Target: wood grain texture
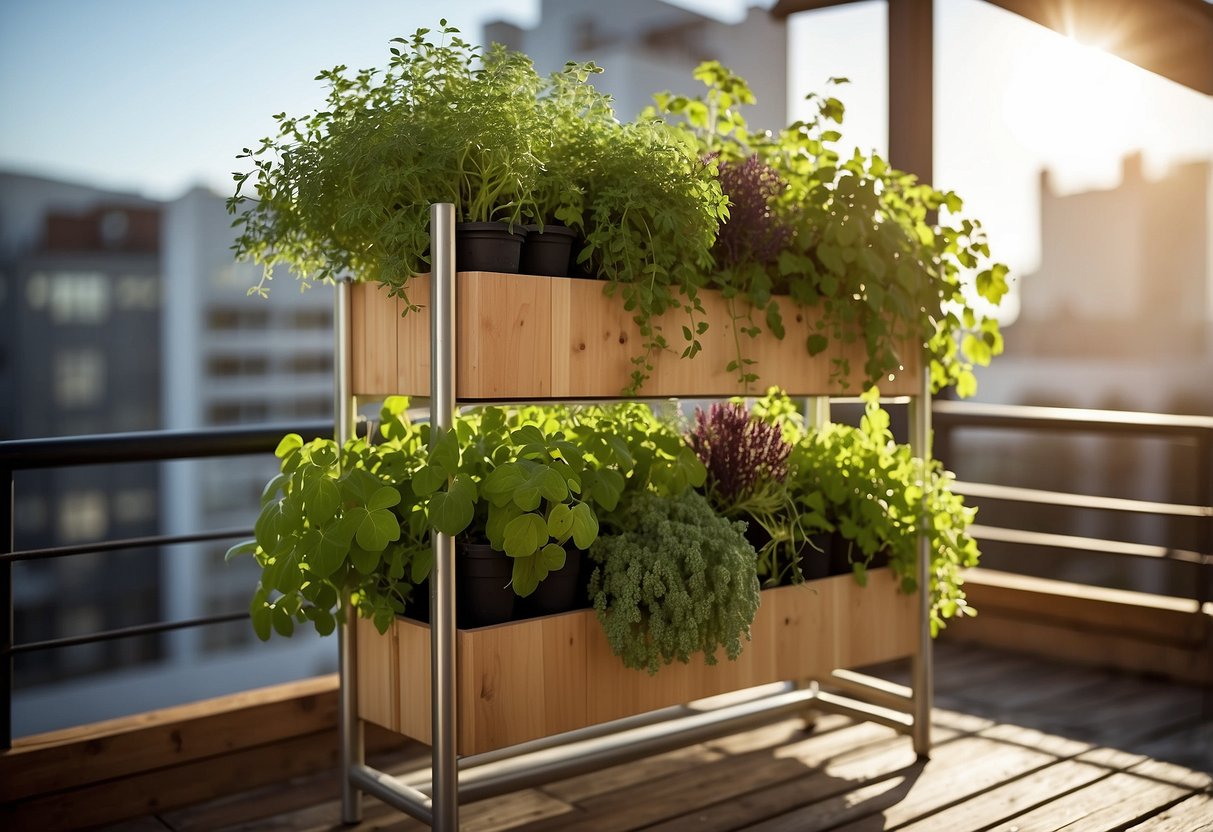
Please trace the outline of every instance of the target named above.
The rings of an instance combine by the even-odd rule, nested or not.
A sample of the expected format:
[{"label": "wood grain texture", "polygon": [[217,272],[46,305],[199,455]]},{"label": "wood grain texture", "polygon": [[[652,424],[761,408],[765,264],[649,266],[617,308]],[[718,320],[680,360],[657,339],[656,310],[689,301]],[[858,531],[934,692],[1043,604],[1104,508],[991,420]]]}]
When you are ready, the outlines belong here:
[{"label": "wood grain texture", "polygon": [[353,625],[355,642],[358,646],[356,669],[358,712],[366,720],[393,731],[400,732],[399,697],[391,695],[397,674],[398,660],[398,631],[393,628],[381,637],[371,621],[359,617]]},{"label": "wood grain texture", "polygon": [[[605,295],[603,281],[465,271],[457,275],[456,395],[464,401],[616,397],[629,386],[633,360],[643,344],[638,328],[619,297]],[[718,292],[707,290],[700,293],[706,315],[692,319],[685,310],[673,310],[655,321],[672,348],[651,357],[655,369],[640,394],[649,397],[722,397],[762,391],[777,384],[793,395],[854,395],[861,392],[865,347],[860,341],[845,346],[834,342],[823,355],[809,357],[804,344],[819,322],[814,313],[780,298],[786,334],[782,341],[767,334],[735,338],[732,310]],[[379,397],[396,393],[425,397],[429,390],[429,275],[420,275],[410,281],[409,295],[421,310],[401,317],[402,307],[379,287],[362,283],[353,287],[352,313],[354,394]],[[905,366],[895,379],[883,379],[880,390],[887,395],[917,394],[922,349],[909,341],[900,347]],[[702,352],[692,360],[682,359],[684,325],[694,329],[698,320],[707,320],[711,326],[701,338]],[[746,390],[726,367],[737,358],[737,341],[759,379]],[[838,362],[847,362],[850,373],[831,373]],[[395,325],[395,337],[383,331],[390,321]]]},{"label": "wood grain texture", "polygon": [[1181,681],[1203,684],[1213,683],[1213,654],[1210,650],[1209,633],[1213,632],[1213,615],[1200,611],[1192,601],[1009,574],[983,568],[968,571],[965,586],[967,598],[981,613],[976,618],[963,620],[944,630],[944,637],[950,641],[1005,647],[1089,665],[1157,673]]},{"label": "wood grain texture", "polygon": [[[916,647],[916,607],[914,597],[897,594],[889,570],[872,570],[867,589],[857,586],[849,574],[765,592],[748,642],[736,662],[720,654],[718,664],[709,666],[697,655],[689,664],[673,663],[654,675],[624,667],[611,650],[594,612],[587,610],[458,632],[459,674],[457,685],[458,753],[472,754],[668,706],[777,681],[822,676],[839,667],[853,667],[912,655]],[[372,627],[365,640],[394,640],[399,666],[392,697],[399,702],[399,731],[423,742],[429,742],[429,628],[407,619],[397,619],[388,637],[379,637]],[[373,702],[375,709],[359,716],[386,727],[379,696],[359,695],[360,704]],[[359,668],[367,655],[382,662],[383,644],[366,644],[359,631]]]},{"label": "wood grain texture", "polygon": [[0,754],[0,802],[12,801],[30,795],[74,787],[226,753],[244,745],[270,743],[298,734],[323,730],[336,724],[336,675],[331,675],[232,695],[18,739],[11,750]]}]

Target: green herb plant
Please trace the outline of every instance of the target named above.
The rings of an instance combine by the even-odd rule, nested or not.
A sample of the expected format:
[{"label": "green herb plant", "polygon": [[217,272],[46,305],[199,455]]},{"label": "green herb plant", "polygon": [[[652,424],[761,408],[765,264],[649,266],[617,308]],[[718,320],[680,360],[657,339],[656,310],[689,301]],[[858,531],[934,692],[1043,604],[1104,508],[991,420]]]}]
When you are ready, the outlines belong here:
[{"label": "green herb plant", "polygon": [[935,458],[925,462],[912,454],[910,446],[894,442],[887,412],[880,407],[878,387],[864,393],[864,414],[858,427],[830,423],[819,429],[807,429],[787,396],[774,389],[756,403],[754,413],[779,425],[794,448],[789,458],[789,486],[808,512],[814,513],[837,530],[850,549],[848,555],[856,581],[866,583],[868,568],[878,554],[885,554],[903,592],[917,591],[917,541],[920,530],[927,536],[930,552],[930,622],[933,635],[943,628],[950,617],[975,615],[975,610],[965,602],[963,570],[976,565],[981,552],[968,531],[977,512],[950,489],[955,477]]},{"label": "green herb plant", "polygon": [[249,291],[265,296],[275,266],[284,265],[307,285],[348,274],[356,279],[384,283],[407,302],[407,280],[428,267],[430,203],[453,202],[458,221],[500,220],[513,224],[532,213],[536,180],[544,162],[539,154],[551,145],[547,126],[538,116],[538,98],[545,84],[525,55],[496,46],[483,54],[443,20],[436,37],[421,28],[410,38],[393,38],[388,68],[350,71],[341,65],[316,76],[330,88],[324,109],[302,118],[277,113],[278,135],[242,152],[238,158],[252,160],[253,170],[233,174],[237,186],[227,205],[239,233],[234,246],[237,256],[264,264],[263,280]]},{"label": "green herb plant", "polygon": [[653,356],[673,348],[665,330],[655,319],[671,311],[683,312],[681,357],[692,358],[703,348],[698,338],[709,328],[699,294],[706,281],[719,220],[725,215],[725,203],[711,163],[701,159],[682,133],[657,120],[643,120],[627,124],[599,124],[603,128],[591,131],[584,149],[594,160],[586,183],[583,213],[585,244],[577,259],[608,282],[606,294],[619,296],[642,336],[639,351],[632,359],[631,383],[625,394],[638,394],[653,371]]},{"label": "green herb plant", "polygon": [[744,539],[742,523],[732,523],[715,513],[702,495],[689,489],[678,496],[662,497],[651,491],[633,492],[610,518],[610,524],[589,551],[596,565],[590,580],[590,596],[611,648],[628,667],[654,672],[673,661],[689,662],[693,653],[702,651],[706,664],[716,664],[719,649],[730,659],[738,658],[760,602],[754,550]]},{"label": "green herb plant", "polygon": [[431,561],[428,526],[422,506],[406,484],[424,461],[421,439],[402,408],[383,442],[371,445],[364,437],[350,440],[340,450],[332,440],[317,439],[305,443],[298,434],[287,434],[276,449],[282,471],[265,486],[252,540],[240,543],[228,550],[227,558],[252,553],[263,571],[249,609],[256,634],[264,640],[274,631],[289,637],[297,623],[310,622],[321,635],[330,634],[344,615],[343,601],[348,598],[360,615],[373,620],[382,633],[395,615],[403,614],[415,588],[428,574]]},{"label": "green herb plant", "polygon": [[[855,153],[845,161],[834,148],[846,108],[834,95],[809,94],[817,113],[772,135],[748,131],[741,108],[755,99],[746,82],[717,62],[702,63],[694,75],[707,86],[703,97],[658,95],[653,112],[680,123],[704,153],[734,164],[756,159],[778,182],[763,212],[767,222],[791,229],[781,251],[758,262],[725,263],[710,280],[734,306],[734,332],[754,338],[765,329],[781,339],[786,331],[775,295],[788,295],[798,307],[820,305],[822,313],[803,347],[812,355],[824,353],[831,342],[863,341],[867,356],[862,372],[869,386],[903,370],[912,358],[900,352],[902,343],[924,344],[934,391],[953,385],[962,397],[975,392],[974,365],[985,365],[1004,348],[996,319],[984,311],[998,305],[1008,290],[1006,266],[988,261],[990,250],[979,222],[960,216],[963,205],[956,193],[939,191],[896,169],[876,154]],[[752,362],[738,339],[738,356],[730,366],[745,385],[756,379]],[[852,372],[845,358],[832,358],[832,378],[842,381]],[[830,79],[830,85],[845,83],[845,79]]]}]

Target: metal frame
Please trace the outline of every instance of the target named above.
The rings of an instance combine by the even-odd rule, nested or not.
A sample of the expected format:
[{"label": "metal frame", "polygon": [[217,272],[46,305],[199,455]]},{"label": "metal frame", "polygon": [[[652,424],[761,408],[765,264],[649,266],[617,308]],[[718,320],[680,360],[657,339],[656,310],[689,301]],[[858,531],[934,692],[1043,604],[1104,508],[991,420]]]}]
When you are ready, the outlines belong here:
[{"label": "metal frame", "polygon": [[[433,753],[430,769],[397,778],[365,765],[361,722],[356,714],[357,676],[352,609],[347,608],[340,630],[339,742],[342,773],[342,821],[353,824],[361,821],[361,793],[369,794],[442,832],[458,831],[459,801],[474,801],[688,745],[808,709],[835,712],[883,724],[912,735],[915,752],[924,757],[930,749],[931,666],[928,592],[920,591],[920,639],[913,663],[912,691],[851,673],[830,680],[876,703],[821,690],[816,683],[801,688],[792,682],[736,703],[705,710],[677,706],[461,759],[456,755],[456,655],[454,541],[448,535],[434,533],[434,570],[431,577],[431,686]],[[456,320],[456,276],[453,204],[431,205],[431,442],[450,426],[458,403],[455,392]],[[336,305],[337,357],[336,406],[339,441],[350,436],[354,398],[350,391],[349,285],[338,285]],[[920,394],[914,397],[911,445],[918,456],[929,452],[930,413],[929,377],[923,372]],[[810,399],[810,422],[820,425],[829,419],[828,397]],[[929,560],[928,541],[920,536],[918,567],[920,586],[926,588]]]}]

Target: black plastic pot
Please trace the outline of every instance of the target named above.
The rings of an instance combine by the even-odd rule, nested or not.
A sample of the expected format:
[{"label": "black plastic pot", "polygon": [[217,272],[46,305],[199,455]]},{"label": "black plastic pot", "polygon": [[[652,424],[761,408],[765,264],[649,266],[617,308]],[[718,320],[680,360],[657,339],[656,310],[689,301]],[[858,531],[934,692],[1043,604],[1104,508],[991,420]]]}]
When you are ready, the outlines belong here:
[{"label": "black plastic pot", "polygon": [[410,619],[424,623],[430,623],[430,581],[427,577],[422,583],[414,587],[405,611],[404,616]]},{"label": "black plastic pot", "polygon": [[509,622],[513,617],[515,594],[510,584],[513,565],[512,560],[502,552],[495,551],[487,544],[459,543],[456,551],[458,597],[457,602],[458,626],[462,628],[480,627]]},{"label": "black plastic pot", "polygon": [[527,225],[527,236],[523,247],[519,269],[521,274],[564,277],[569,275],[573,244],[576,233],[564,226],[547,224],[541,228],[536,225]]},{"label": "black plastic pot", "polygon": [[456,268],[460,271],[485,271],[518,274],[522,250],[526,235],[525,230],[519,227],[510,228],[508,224],[500,222],[462,222],[456,224]]},{"label": "black plastic pot", "polygon": [[830,574],[833,538],[833,534],[829,532],[819,532],[809,536],[808,542],[802,544],[797,553],[797,562],[804,580],[813,580],[826,577]]},{"label": "black plastic pot", "polygon": [[520,600],[525,616],[534,617],[568,612],[582,607],[581,595],[583,551],[572,549],[566,553],[565,565],[559,570],[549,573],[530,596]]}]

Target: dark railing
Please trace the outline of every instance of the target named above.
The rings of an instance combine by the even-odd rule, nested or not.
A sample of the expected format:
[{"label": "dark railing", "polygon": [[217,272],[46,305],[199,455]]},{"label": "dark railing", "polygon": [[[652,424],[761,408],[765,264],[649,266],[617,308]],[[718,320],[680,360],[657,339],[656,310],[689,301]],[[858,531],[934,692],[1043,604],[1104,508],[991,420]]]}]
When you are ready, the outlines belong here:
[{"label": "dark railing", "polygon": [[5,488],[0,504],[0,638],[0,750],[11,748],[14,656],[23,653],[67,647],[217,624],[247,618],[248,612],[221,614],[183,620],[145,624],[83,635],[22,643],[15,643],[13,563],[125,549],[151,548],[198,542],[233,539],[250,535],[251,529],[229,529],[178,535],[148,536],[70,546],[20,550],[14,548],[14,504],[15,475],[18,471],[139,462],[156,462],[271,453],[285,433],[295,432],[309,438],[334,435],[332,422],[312,422],[301,425],[246,427],[192,431],[161,431],[0,442],[0,485]]},{"label": "dark railing", "polygon": [[[13,551],[13,473],[27,470],[117,463],[180,460],[269,453],[283,434],[292,430],[308,437],[332,435],[332,424],[317,422],[299,426],[277,426],[180,432],[172,431],[0,442],[0,483],[7,483],[7,495],[0,504],[0,655],[0,749],[11,746],[11,705],[14,655],[30,652],[226,622],[246,617],[248,613],[231,613],[187,620],[140,625],[86,635],[15,644],[12,567],[15,561],[62,557],[96,552],[238,538],[250,534],[248,529],[229,529],[174,536],[151,536],[73,546]],[[1210,598],[1213,550],[1213,419],[1126,412],[988,405],[939,401],[933,407],[936,453],[948,463],[954,434],[960,430],[991,429],[1024,431],[1035,437],[1050,433],[1171,438],[1193,443],[1198,462],[1196,488],[1197,506],[1091,496],[987,484],[958,482],[957,490],[973,497],[1188,518],[1204,523],[1197,551],[1045,533],[1018,528],[977,527],[976,536],[981,540],[1171,560],[1199,566],[1205,578],[1194,583],[1197,608]]]}]

